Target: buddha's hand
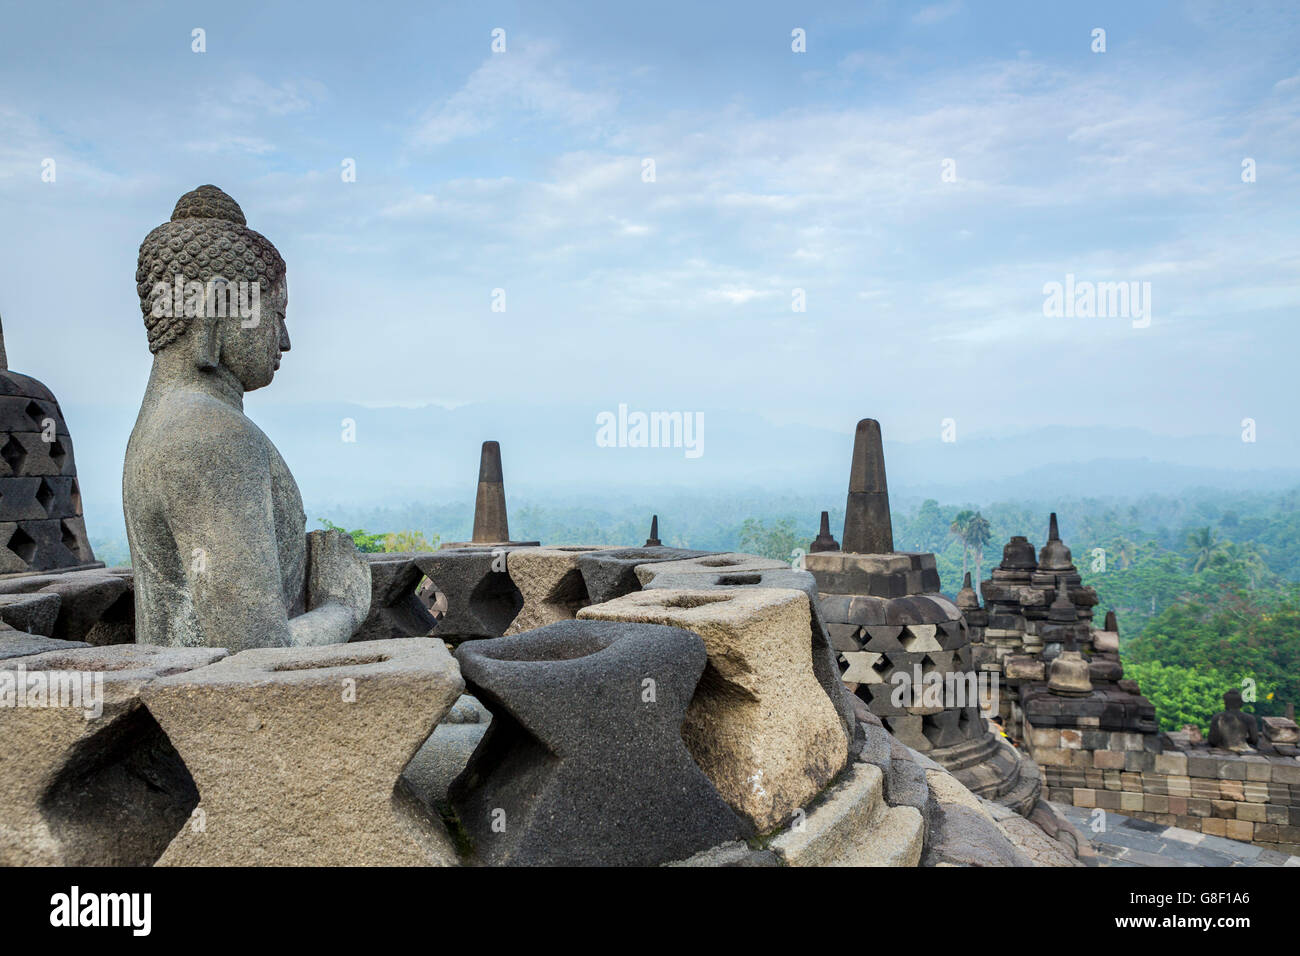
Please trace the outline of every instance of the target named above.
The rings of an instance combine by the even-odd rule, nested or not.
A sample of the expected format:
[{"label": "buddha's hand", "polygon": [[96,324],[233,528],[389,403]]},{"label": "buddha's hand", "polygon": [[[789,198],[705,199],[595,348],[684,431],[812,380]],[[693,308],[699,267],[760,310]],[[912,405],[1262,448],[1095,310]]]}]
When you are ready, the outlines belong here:
[{"label": "buddha's hand", "polygon": [[339,530],[311,531],[307,536],[308,548],[307,607],[309,611],[330,604],[339,605],[348,611],[352,618],[354,633],[368,615],[371,601],[371,580],[370,567],[360,556],[351,537]]}]

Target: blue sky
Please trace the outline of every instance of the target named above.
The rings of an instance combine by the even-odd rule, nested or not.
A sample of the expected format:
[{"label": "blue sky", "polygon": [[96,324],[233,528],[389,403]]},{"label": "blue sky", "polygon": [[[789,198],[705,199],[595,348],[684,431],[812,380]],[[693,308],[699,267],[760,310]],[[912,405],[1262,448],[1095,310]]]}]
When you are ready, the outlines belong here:
[{"label": "blue sky", "polygon": [[[1164,434],[1237,433],[1243,416],[1257,419],[1260,438],[1294,437],[1300,258],[1300,9],[1293,4],[957,3],[752,4],[354,4],[114,4],[92,9],[56,3],[2,4],[0,44],[0,300],[12,367],[44,379],[66,404],[138,404],[150,362],[133,285],[137,246],[186,190],[210,181],[229,191],[288,261],[293,351],[260,403],[355,401],[376,405],[496,401],[674,409],[731,407],[847,433],[862,415],[881,418],[890,439],[938,438],[942,418],[954,417],[965,435],[1057,424],[1120,425]],[[1084,280],[1151,282],[1152,325],[1140,329],[1124,318],[1044,318],[1042,287],[1071,273]],[[207,53],[191,52],[191,29],[205,29]],[[807,53],[791,52],[793,28],[806,30]],[[42,159],[56,160],[56,182],[41,182]],[[1095,27],[1106,29],[1106,53],[1090,50]],[[506,30],[506,53],[489,50],[496,27]],[[793,289],[805,289],[807,312],[791,311]],[[1245,157],[1255,160],[1257,182],[1240,180]],[[495,288],[506,290],[506,312],[490,311]],[[356,183],[339,176],[346,158],[356,160]],[[941,180],[943,160],[955,161],[956,181]],[[655,182],[642,181],[644,159],[655,160]]]}]

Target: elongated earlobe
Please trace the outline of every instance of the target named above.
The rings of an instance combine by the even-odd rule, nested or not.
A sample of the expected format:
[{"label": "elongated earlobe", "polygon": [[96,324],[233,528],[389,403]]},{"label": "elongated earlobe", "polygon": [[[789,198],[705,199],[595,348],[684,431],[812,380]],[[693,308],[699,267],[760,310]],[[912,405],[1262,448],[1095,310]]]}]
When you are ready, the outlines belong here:
[{"label": "elongated earlobe", "polygon": [[196,367],[206,371],[215,369],[220,363],[220,341],[216,317],[198,316],[193,319],[193,327],[191,331],[193,337],[194,359]]}]

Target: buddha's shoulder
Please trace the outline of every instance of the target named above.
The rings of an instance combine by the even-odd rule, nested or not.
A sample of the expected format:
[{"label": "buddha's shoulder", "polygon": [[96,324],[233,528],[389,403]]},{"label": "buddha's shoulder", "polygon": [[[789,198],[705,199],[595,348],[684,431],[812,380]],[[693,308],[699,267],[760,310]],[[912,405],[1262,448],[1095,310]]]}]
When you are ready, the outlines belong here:
[{"label": "buddha's shoulder", "polygon": [[237,408],[201,392],[178,390],[163,397],[142,415],[132,436],[132,444],[141,446],[138,451],[171,456],[179,454],[198,454],[202,455],[263,453],[268,441],[263,432]]}]

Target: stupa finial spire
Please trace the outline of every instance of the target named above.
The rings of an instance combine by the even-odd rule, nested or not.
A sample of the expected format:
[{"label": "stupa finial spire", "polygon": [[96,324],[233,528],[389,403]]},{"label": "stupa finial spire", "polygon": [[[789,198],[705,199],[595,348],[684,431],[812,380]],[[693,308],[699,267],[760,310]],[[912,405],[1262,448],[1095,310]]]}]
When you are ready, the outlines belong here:
[{"label": "stupa finial spire", "polygon": [[875,554],[893,552],[892,528],[880,425],[875,419],[863,419],[858,423],[855,437],[844,528],[842,549],[846,552]]}]

